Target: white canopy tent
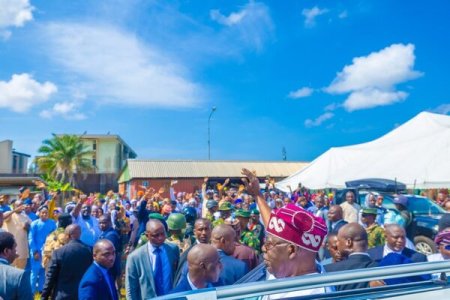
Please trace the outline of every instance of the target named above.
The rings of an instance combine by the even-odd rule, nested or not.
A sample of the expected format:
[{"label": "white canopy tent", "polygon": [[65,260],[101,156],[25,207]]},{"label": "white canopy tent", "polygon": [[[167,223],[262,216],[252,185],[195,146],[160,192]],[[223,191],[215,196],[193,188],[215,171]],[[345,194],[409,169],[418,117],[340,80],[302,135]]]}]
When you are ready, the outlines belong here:
[{"label": "white canopy tent", "polygon": [[373,141],[356,145],[332,148],[317,158],[307,167],[279,182],[276,187],[287,192],[289,184],[294,190],[299,183],[310,189],[333,188],[343,188],[346,181],[368,178],[382,178],[396,180],[406,184],[408,188],[450,188],[450,116],[426,112],[422,112],[407,122],[381,137]]}]

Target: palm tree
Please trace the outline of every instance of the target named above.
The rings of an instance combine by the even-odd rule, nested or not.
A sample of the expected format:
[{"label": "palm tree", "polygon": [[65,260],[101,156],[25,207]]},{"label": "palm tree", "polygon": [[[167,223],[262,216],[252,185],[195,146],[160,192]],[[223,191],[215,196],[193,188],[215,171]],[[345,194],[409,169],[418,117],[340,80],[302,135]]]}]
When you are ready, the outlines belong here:
[{"label": "palm tree", "polygon": [[55,179],[62,182],[68,182],[73,186],[77,187],[75,176],[94,170],[95,168],[91,163],[91,158],[94,152],[88,149],[82,142],[79,136],[73,135],[63,135],[59,136],[52,134],[53,138],[44,140],[42,145],[38,150],[38,152],[43,155],[37,158],[37,163],[40,170],[47,173]]}]

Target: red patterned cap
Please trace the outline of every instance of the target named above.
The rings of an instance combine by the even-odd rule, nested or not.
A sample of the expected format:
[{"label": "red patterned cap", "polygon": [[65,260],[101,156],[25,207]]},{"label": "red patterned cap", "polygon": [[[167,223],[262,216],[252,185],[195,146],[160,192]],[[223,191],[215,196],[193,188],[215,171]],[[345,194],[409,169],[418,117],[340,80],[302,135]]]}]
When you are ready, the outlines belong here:
[{"label": "red patterned cap", "polygon": [[289,204],[284,207],[279,209],[274,213],[271,214],[267,228],[267,232],[268,232],[284,240],[295,244],[304,249],[317,253],[327,233],[327,228],[325,222],[322,218],[316,216],[297,206],[292,204]]},{"label": "red patterned cap", "polygon": [[438,245],[442,244],[446,245],[450,245],[450,231],[443,231],[439,233],[438,234],[435,238],[435,243]]}]

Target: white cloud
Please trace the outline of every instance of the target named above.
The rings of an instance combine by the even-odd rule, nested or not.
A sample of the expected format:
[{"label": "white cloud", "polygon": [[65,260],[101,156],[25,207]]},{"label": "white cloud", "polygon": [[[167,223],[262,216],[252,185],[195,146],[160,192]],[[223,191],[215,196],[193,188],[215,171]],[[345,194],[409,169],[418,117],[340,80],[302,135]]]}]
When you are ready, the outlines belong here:
[{"label": "white cloud", "polygon": [[295,91],[291,91],[288,95],[289,98],[297,99],[298,98],[308,97],[312,95],[314,91],[312,88],[307,87],[303,87]]},{"label": "white cloud", "polygon": [[330,112],[325,112],[325,113],[321,115],[314,120],[310,119],[305,120],[304,125],[309,128],[311,127],[315,127],[319,126],[324,122],[334,117],[334,114]]},{"label": "white cloud", "polygon": [[15,27],[20,27],[24,25],[27,21],[31,21],[33,19],[32,12],[34,8],[30,5],[29,0],[0,0],[0,37],[5,40],[9,38],[11,34],[11,32],[5,28],[14,26]]},{"label": "white cloud", "polygon": [[62,102],[60,103],[55,103],[52,109],[43,110],[40,114],[41,117],[49,119],[54,117],[56,116],[60,116],[66,119],[71,120],[83,120],[87,118],[84,114],[77,112],[78,105],[76,103],[70,102]]},{"label": "white cloud", "polygon": [[14,26],[19,27],[24,26],[25,22],[29,21],[33,19],[32,12],[34,8],[30,5],[29,0],[0,0],[0,27],[5,27]]},{"label": "white cloud", "polygon": [[220,24],[228,26],[232,26],[241,23],[241,22],[246,15],[248,10],[244,9],[242,11],[236,12],[231,13],[228,17],[226,16],[221,14],[219,10],[211,10],[210,12],[210,16],[212,20],[216,21]]},{"label": "white cloud", "polygon": [[75,77],[78,84],[76,88],[78,95],[105,103],[134,106],[159,107],[193,107],[202,102],[203,98],[202,88],[191,80],[187,71],[174,57],[169,57],[155,47],[145,44],[132,34],[113,27],[96,24],[62,23],[53,23],[46,26],[46,35],[49,48],[47,52],[52,59],[65,68],[66,72]]},{"label": "white cloud", "polygon": [[323,109],[326,111],[333,111],[340,107],[341,105],[337,103],[332,103],[328,105]]},{"label": "white cloud", "polygon": [[250,1],[238,11],[230,13],[228,16],[224,15],[218,10],[211,10],[210,15],[211,19],[227,28],[220,33],[220,36],[229,43],[233,40],[240,40],[243,44],[252,46],[257,50],[261,50],[265,42],[271,38],[274,26],[270,14],[270,10],[265,4],[257,2]]},{"label": "white cloud", "polygon": [[373,52],[367,56],[359,57],[354,58],[351,65],[347,65],[324,91],[333,94],[340,94],[351,93],[343,105],[349,111],[370,108],[382,105],[387,105],[404,100],[409,94],[400,91],[396,91],[395,85],[417,78],[423,74],[413,70],[415,61],[414,49],[414,45],[410,44],[394,44],[377,52]]},{"label": "white cloud", "polygon": [[0,81],[0,108],[8,108],[13,111],[22,113],[28,111],[33,106],[47,101],[51,95],[57,92],[57,88],[56,85],[50,82],[46,82],[42,84],[34,80],[30,74],[25,73],[21,74],[14,74],[9,82]]},{"label": "white cloud", "polygon": [[438,113],[441,114],[446,114],[450,113],[450,103],[446,103],[446,104],[439,105],[439,106],[432,110],[432,112]]},{"label": "white cloud", "polygon": [[352,111],[363,109],[373,108],[373,107],[390,105],[397,102],[400,102],[406,99],[408,95],[407,93],[400,91],[385,91],[378,89],[367,88],[367,89],[359,90],[351,93],[344,103],[343,105],[346,110],[351,112]]},{"label": "white cloud", "polygon": [[302,14],[305,18],[305,27],[311,27],[315,26],[316,22],[315,21],[316,17],[327,13],[330,11],[327,9],[321,9],[317,6],[314,7],[310,9],[304,9],[302,10]]}]

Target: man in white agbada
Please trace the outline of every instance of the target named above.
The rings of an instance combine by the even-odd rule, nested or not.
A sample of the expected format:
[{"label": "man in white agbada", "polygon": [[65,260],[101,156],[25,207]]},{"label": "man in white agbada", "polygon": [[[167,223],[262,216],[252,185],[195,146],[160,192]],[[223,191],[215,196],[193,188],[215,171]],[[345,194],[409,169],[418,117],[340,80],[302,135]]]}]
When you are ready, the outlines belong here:
[{"label": "man in white agbada", "polygon": [[[324,220],[319,218],[299,207],[292,204],[289,204],[273,213],[264,198],[260,191],[257,177],[250,170],[243,169],[241,173],[248,178],[248,182],[247,191],[257,199],[257,204],[267,232],[267,237],[262,249],[267,270],[267,275],[266,280],[270,280],[298,276],[319,274],[324,272],[323,268],[315,260],[318,251],[327,233],[327,228]],[[268,300],[307,295],[321,294],[329,292],[334,289],[322,287],[320,288],[267,295],[259,299]]]}]

